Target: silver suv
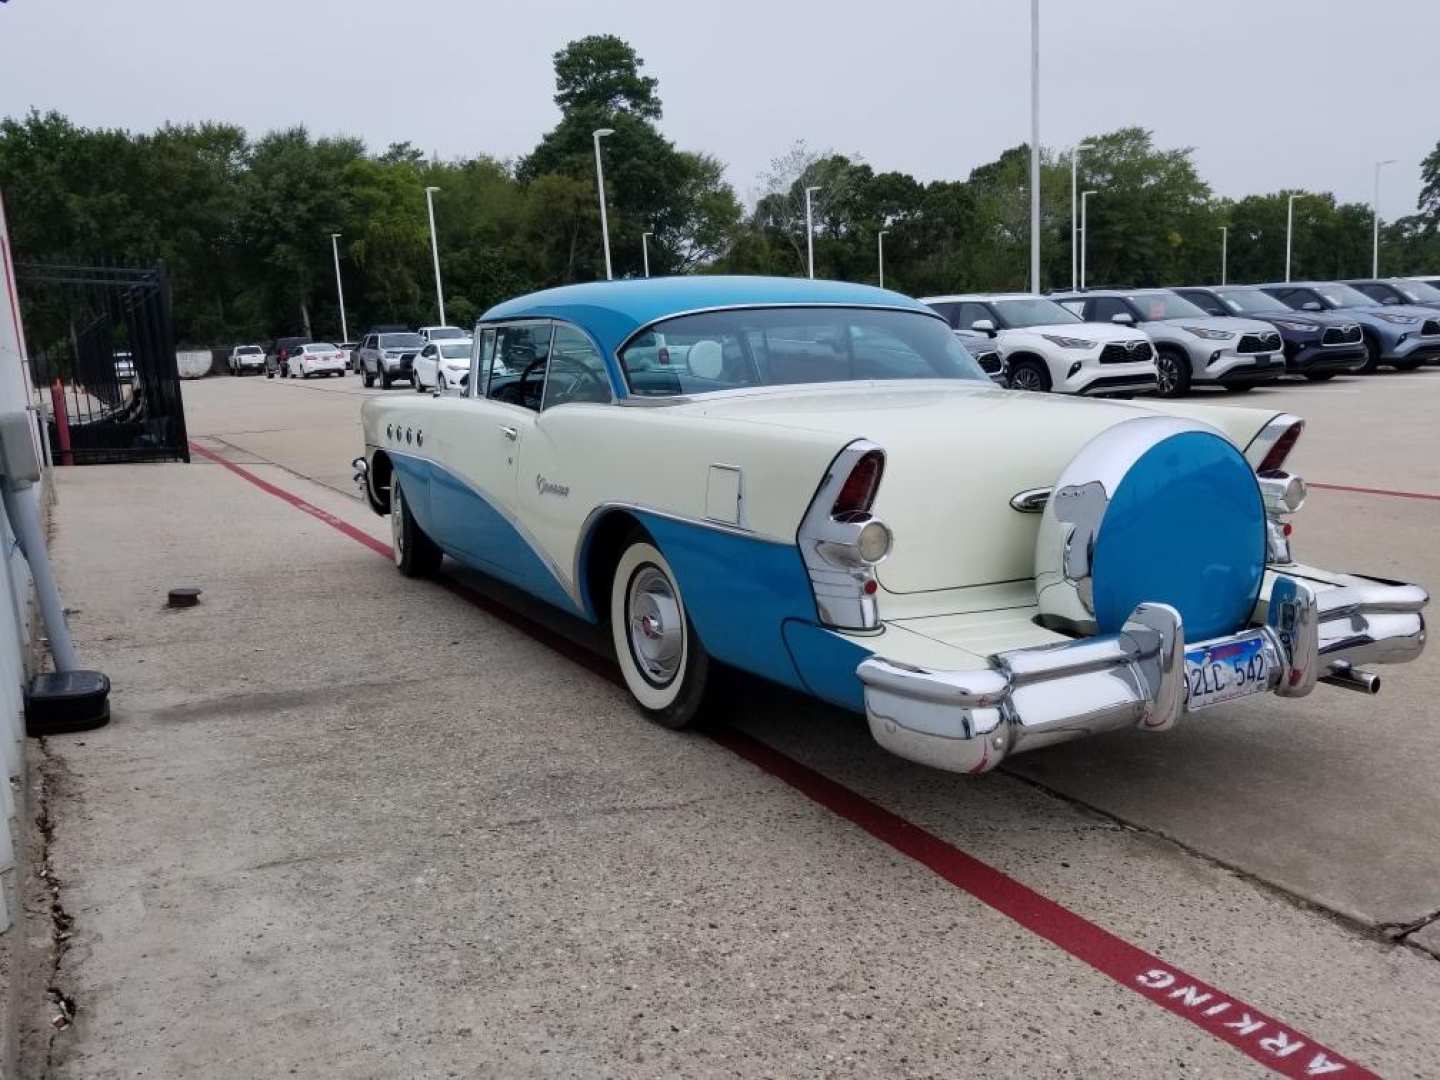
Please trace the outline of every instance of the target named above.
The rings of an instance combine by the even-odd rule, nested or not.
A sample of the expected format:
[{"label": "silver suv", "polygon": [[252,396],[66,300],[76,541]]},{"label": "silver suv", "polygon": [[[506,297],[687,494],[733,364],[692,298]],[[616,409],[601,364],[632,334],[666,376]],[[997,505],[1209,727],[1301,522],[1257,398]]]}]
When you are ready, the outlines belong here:
[{"label": "silver suv", "polygon": [[372,333],[365,337],[358,352],[358,361],[365,387],[371,387],[378,380],[383,388],[389,389],[395,380],[405,380],[415,386],[414,359],[426,343],[419,333],[407,332]]},{"label": "silver suv", "polygon": [[1234,391],[1244,391],[1273,380],[1286,372],[1282,336],[1273,326],[1257,320],[1211,316],[1196,305],[1168,289],[1090,291],[1056,295],[1054,299],[1080,317],[1093,321],[1140,327],[1155,344],[1160,396],[1177,397],[1187,394],[1192,385],[1218,385]]}]

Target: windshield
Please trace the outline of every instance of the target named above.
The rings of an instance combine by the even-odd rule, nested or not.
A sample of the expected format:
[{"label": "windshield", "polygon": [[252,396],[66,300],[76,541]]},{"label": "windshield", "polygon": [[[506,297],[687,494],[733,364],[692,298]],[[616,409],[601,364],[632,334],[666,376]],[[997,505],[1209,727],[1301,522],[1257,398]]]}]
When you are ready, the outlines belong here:
[{"label": "windshield", "polygon": [[1395,288],[1403,294],[1411,303],[1428,304],[1440,303],[1440,290],[1431,285],[1417,281],[1399,281],[1393,283]]},{"label": "windshield", "polygon": [[252,345],[248,346],[239,346],[237,349],[237,355],[254,355],[259,354],[263,351],[257,346]]},{"label": "windshield", "polygon": [[1237,313],[1244,314],[1293,313],[1293,309],[1268,294],[1256,289],[1244,289],[1219,292],[1218,295],[1228,308]]},{"label": "windshield", "polygon": [[1145,321],[1184,318],[1204,318],[1208,317],[1200,307],[1174,293],[1162,290],[1127,294],[1126,298],[1137,307]]},{"label": "windshield", "polygon": [[1332,304],[1339,307],[1376,306],[1379,302],[1350,286],[1338,283],[1315,285],[1314,290]]},{"label": "windshield", "polygon": [[382,348],[398,349],[405,348],[419,348],[426,344],[418,333],[389,333],[380,335],[378,344]]},{"label": "windshield", "polygon": [[896,379],[989,379],[942,319],[916,312],[842,308],[789,307],[776,309],[734,309],[677,317],[637,336],[619,355],[631,393],[643,396],[669,396],[712,392],[747,387]]},{"label": "windshield", "polygon": [[993,305],[1004,322],[1005,328],[1023,328],[1043,325],[1077,323],[1082,321],[1078,316],[1053,301],[1041,297],[992,301]]},{"label": "windshield", "polygon": [[439,349],[442,357],[446,359],[470,359],[472,341],[466,340],[457,343],[440,345]]},{"label": "windshield", "polygon": [[452,327],[438,327],[429,329],[428,334],[430,340],[434,341],[465,338],[469,335],[464,330]]}]

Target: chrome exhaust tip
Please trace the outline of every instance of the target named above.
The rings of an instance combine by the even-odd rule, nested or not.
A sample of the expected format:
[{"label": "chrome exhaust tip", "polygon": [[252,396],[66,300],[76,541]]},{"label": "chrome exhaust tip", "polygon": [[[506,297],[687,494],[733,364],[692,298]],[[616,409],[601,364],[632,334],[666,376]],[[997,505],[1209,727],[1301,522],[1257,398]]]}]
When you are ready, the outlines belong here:
[{"label": "chrome exhaust tip", "polygon": [[1320,682],[1369,695],[1377,695],[1381,686],[1381,679],[1378,674],[1353,667],[1346,662],[1336,662],[1330,666],[1328,673],[1320,677]]}]

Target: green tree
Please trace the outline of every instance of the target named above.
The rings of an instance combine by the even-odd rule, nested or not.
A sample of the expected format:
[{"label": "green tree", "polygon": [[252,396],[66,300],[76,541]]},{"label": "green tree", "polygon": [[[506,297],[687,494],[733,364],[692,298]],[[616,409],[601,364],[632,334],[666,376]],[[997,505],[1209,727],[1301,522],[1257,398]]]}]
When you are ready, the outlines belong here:
[{"label": "green tree", "polygon": [[656,121],[661,117],[661,103],[656,93],[657,79],[639,73],[644,63],[628,43],[612,35],[592,35],[569,43],[553,56],[556,81],[555,103],[565,115],[580,110],[593,110],[606,114],[626,113],[644,120]]}]

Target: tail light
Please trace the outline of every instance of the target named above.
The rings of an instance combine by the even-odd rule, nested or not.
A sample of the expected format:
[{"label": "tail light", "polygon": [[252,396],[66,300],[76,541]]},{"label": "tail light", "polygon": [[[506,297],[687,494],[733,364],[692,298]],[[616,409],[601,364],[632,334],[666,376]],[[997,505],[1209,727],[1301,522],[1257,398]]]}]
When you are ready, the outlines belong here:
[{"label": "tail light", "polygon": [[1246,455],[1258,473],[1278,471],[1282,469],[1304,430],[1304,420],[1290,415],[1282,415],[1269,422],[1253,441]]},{"label": "tail light", "polygon": [[861,439],[842,450],[816,493],[799,528],[797,537],[810,579],[821,623],[845,630],[867,631],[879,628],[875,565],[887,557],[893,544],[890,529],[870,513],[884,469],[885,455],[879,447]]},{"label": "tail light", "polygon": [[864,453],[855,464],[844,481],[831,509],[831,517],[845,518],[868,513],[873,503],[884,469],[884,453],[877,449]]}]

